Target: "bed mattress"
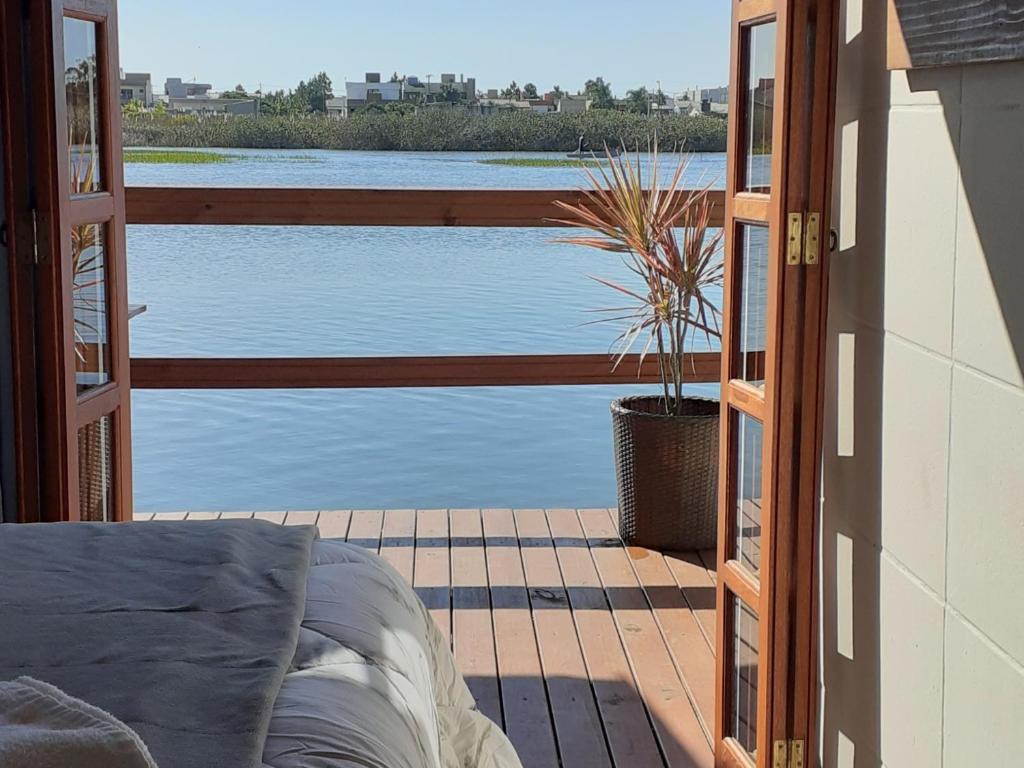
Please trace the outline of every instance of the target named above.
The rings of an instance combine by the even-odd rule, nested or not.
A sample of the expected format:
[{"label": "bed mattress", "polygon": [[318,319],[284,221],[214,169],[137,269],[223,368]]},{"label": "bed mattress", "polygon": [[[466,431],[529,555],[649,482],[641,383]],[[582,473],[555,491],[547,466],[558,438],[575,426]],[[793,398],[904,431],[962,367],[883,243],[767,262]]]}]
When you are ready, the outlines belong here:
[{"label": "bed mattress", "polygon": [[355,545],[329,540],[314,541],[303,617],[295,658],[275,702],[263,758],[266,768],[462,768],[522,768],[513,748],[499,728],[476,710],[475,702],[455,666],[453,655],[425,608],[402,577],[382,559]]}]

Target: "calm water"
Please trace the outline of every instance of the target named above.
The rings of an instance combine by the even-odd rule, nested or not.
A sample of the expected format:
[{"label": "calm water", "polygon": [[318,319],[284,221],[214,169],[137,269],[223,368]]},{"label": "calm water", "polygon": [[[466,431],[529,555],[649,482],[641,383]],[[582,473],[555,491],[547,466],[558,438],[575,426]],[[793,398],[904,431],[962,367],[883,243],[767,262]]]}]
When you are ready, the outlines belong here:
[{"label": "calm water", "polygon": [[[587,278],[591,273],[620,280],[623,270],[615,257],[549,242],[559,232],[548,229],[128,227],[129,301],[148,304],[148,312],[131,322],[132,354],[138,356],[293,356],[607,352],[618,327],[588,324],[595,309],[621,304],[612,292]],[[645,389],[637,386],[289,391],[135,391],[133,398],[135,504],[140,511],[495,506],[608,506],[615,500],[608,404],[613,397]],[[575,188],[583,182],[578,168],[525,169],[483,165],[477,160],[511,153],[384,153],[229,150],[245,159],[218,165],[127,165],[128,185],[464,187],[479,188]],[[693,185],[722,179],[725,155],[696,155],[687,180]],[[666,175],[676,160],[665,157]],[[694,388],[714,395],[715,386]]]}]

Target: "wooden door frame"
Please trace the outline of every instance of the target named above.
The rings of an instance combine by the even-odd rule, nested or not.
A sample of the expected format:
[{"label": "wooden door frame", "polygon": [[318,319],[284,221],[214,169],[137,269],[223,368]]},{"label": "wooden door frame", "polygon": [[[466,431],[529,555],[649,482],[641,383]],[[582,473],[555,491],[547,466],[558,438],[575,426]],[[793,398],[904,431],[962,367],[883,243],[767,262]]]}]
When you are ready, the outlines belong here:
[{"label": "wooden door frame", "polygon": [[[719,540],[720,585],[716,602],[717,637],[716,654],[720,664],[730,664],[731,629],[726,598],[730,592],[757,609],[759,622],[757,747],[759,764],[771,765],[774,742],[803,740],[805,765],[815,764],[818,703],[817,644],[817,532],[819,517],[827,278],[838,17],[837,0],[733,0],[730,85],[732,110],[729,129],[726,213],[727,238],[723,328]],[[745,121],[746,55],[741,28],[773,19],[777,22],[771,195],[743,193],[746,154],[740,148]],[[763,395],[731,377],[736,357],[734,320],[741,255],[737,248],[742,223],[768,224],[769,240],[766,377]],[[763,432],[762,474],[774,480],[771,496],[763,495],[759,584],[729,563],[734,534],[731,496],[735,463],[733,408],[762,422]],[[788,211],[820,212],[822,240],[816,265],[787,266],[784,242]],[[716,765],[745,766],[750,760],[732,743],[724,741],[729,713],[724,674],[716,674]],[[793,38],[813,17],[816,27],[815,48],[810,53]],[[807,92],[807,71],[815,72],[813,93]],[[813,97],[809,113],[794,112]]]},{"label": "wooden door frame", "polygon": [[[8,229],[11,246],[12,322],[15,374],[18,521],[27,523],[79,519],[77,442],[79,427],[110,411],[112,421],[112,465],[115,520],[131,517],[130,419],[130,367],[127,338],[123,171],[121,160],[119,81],[117,53],[116,0],[46,0],[26,4],[25,9],[3,6],[3,86]],[[70,200],[64,73],[56,63],[63,60],[63,20],[66,15],[97,22],[97,66],[102,88],[98,141],[101,147],[101,172],[106,192]],[[74,281],[70,261],[70,226],[88,221],[104,226],[111,382],[78,399],[75,380],[74,319],[70,291]],[[114,412],[109,409],[114,400],[121,404]]]},{"label": "wooden door frame", "polygon": [[1,3],[0,9],[0,118],[3,122],[3,137],[5,201],[4,217],[7,227],[12,370],[14,411],[14,444],[16,516],[17,522],[37,522],[40,518],[39,434],[35,334],[35,241],[32,211],[35,205],[29,137],[35,128],[28,94],[29,66],[25,58],[27,24],[21,8],[15,4]]}]

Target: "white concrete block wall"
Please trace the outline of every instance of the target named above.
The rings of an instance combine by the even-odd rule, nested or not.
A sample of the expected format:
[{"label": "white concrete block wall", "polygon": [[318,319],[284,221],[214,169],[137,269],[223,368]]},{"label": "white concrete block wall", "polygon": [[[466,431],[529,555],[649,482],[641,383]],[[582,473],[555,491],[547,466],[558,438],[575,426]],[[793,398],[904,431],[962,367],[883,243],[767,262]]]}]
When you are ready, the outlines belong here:
[{"label": "white concrete block wall", "polygon": [[[885,68],[886,0],[846,0],[841,18],[834,218],[841,248],[832,259],[822,523],[822,761],[828,767],[947,768],[1024,765],[1024,490],[1024,61],[890,73]],[[839,334],[853,334],[855,349],[854,381],[839,382]],[[839,456],[839,418],[852,410],[853,456]]]}]

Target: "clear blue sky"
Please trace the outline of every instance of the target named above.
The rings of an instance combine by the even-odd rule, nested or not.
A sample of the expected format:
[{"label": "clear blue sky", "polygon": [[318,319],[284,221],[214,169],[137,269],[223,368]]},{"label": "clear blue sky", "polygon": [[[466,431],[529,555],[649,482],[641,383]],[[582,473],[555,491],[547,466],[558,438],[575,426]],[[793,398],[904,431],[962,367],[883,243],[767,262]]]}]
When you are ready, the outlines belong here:
[{"label": "clear blue sky", "polygon": [[119,3],[121,65],[127,71],[152,72],[155,91],[162,92],[165,78],[174,76],[211,83],[219,91],[242,83],[248,90],[288,88],[324,69],[337,85],[346,79],[359,81],[365,71],[439,76],[443,71],[477,77],[478,88],[503,87],[511,80],[536,83],[541,93],[556,84],[574,92],[590,77],[602,74],[618,94],[641,84],[653,89],[658,80],[669,94],[687,87],[724,85],[728,79],[729,0],[587,0],[519,0],[499,3],[492,0],[431,0],[424,2],[377,2],[338,0],[124,0]]}]

